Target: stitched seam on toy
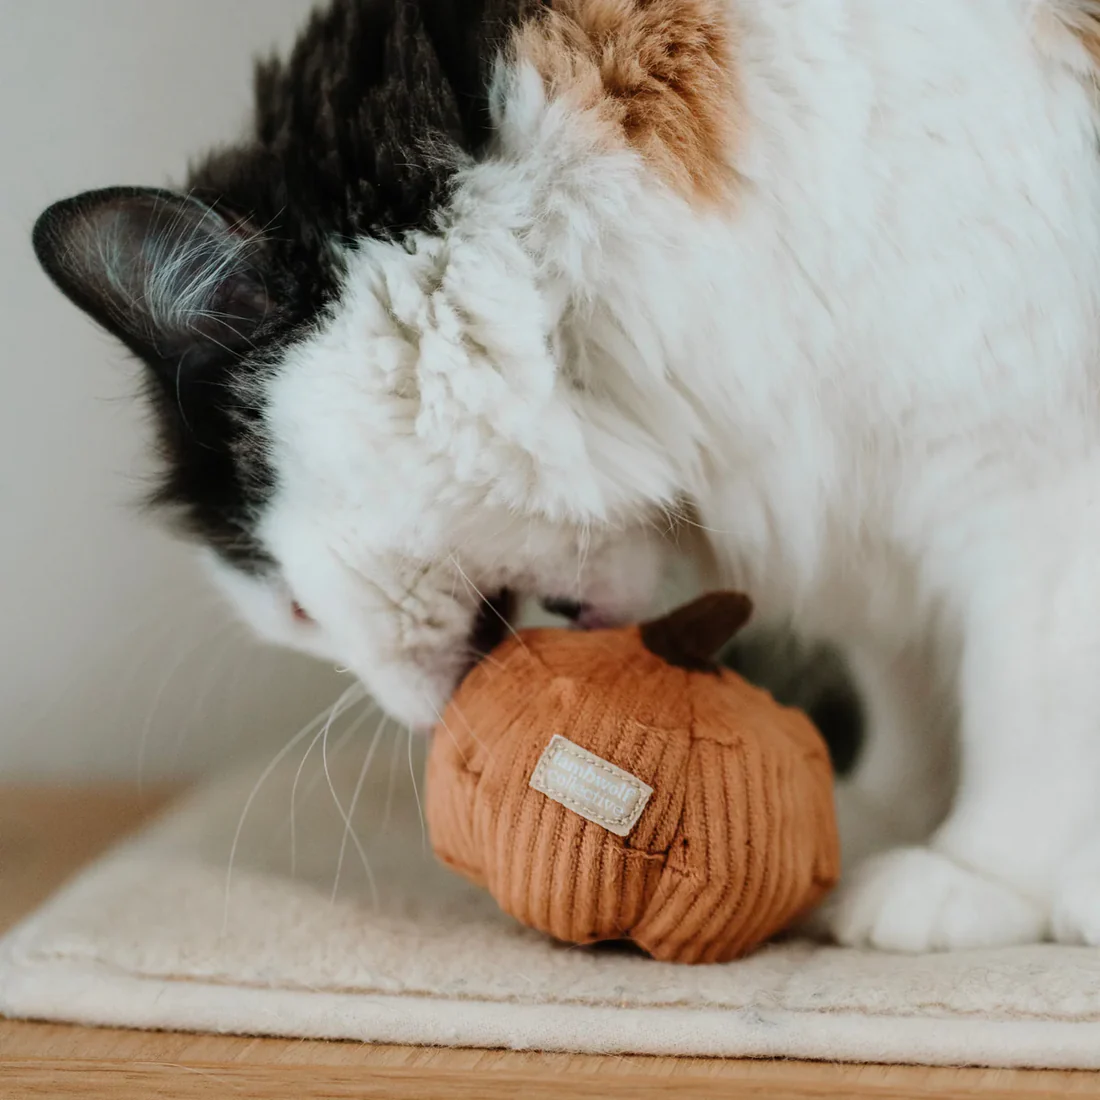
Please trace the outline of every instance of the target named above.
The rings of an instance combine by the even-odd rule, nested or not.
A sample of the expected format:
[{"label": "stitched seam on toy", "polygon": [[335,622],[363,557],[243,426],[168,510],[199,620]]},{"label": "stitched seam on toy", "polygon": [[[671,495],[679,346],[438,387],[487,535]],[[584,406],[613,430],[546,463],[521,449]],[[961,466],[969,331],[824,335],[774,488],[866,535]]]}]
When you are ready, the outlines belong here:
[{"label": "stitched seam on toy", "polygon": [[636,848],[632,848],[627,844],[618,849],[622,856],[629,861],[654,863],[663,866],[667,863],[668,850],[652,851]]},{"label": "stitched seam on toy", "polygon": [[[666,869],[681,877],[688,879],[693,878],[693,872],[677,863],[677,859],[683,859],[682,852],[677,855],[673,855],[673,850],[676,846],[676,838],[682,835],[688,800],[686,796],[681,799],[674,828],[671,834],[672,839],[669,846]],[[690,690],[685,687],[685,694],[690,715],[691,740],[698,740],[695,731],[699,725],[696,700]],[[690,752],[685,768],[685,773],[690,773],[691,759]],[[689,774],[685,774],[685,782],[690,781]],[[688,678],[685,674],[685,683]]]}]

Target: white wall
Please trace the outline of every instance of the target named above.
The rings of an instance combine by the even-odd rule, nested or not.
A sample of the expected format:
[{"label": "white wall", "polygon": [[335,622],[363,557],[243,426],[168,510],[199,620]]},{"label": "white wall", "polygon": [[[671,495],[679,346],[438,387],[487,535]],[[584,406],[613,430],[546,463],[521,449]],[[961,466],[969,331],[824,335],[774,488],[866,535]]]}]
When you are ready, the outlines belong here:
[{"label": "white wall", "polygon": [[280,745],[341,686],[331,671],[263,651],[225,629],[227,618],[195,569],[190,552],[172,543],[134,509],[149,471],[141,409],[132,399],[138,369],[50,286],[33,261],[28,235],[35,216],[48,202],[86,188],[123,183],[161,184],[180,177],[188,157],[208,143],[232,137],[248,109],[251,55],[290,38],[310,0],[0,0],[0,586],[0,782],[46,774],[69,778],[154,776],[206,767],[247,741]]}]

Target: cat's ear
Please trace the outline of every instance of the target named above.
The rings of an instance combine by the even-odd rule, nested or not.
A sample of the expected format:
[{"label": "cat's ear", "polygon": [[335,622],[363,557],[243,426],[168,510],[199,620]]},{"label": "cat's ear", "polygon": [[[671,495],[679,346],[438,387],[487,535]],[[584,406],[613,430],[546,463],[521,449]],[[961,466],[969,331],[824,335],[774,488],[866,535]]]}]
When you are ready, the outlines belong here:
[{"label": "cat's ear", "polygon": [[155,189],[113,188],[84,193],[51,205],[37,220],[33,233],[34,250],[42,267],[68,298],[148,362],[178,371],[181,363],[200,364],[219,354],[239,353],[251,345],[252,337],[270,307],[264,276],[264,241],[249,226],[190,196]]}]

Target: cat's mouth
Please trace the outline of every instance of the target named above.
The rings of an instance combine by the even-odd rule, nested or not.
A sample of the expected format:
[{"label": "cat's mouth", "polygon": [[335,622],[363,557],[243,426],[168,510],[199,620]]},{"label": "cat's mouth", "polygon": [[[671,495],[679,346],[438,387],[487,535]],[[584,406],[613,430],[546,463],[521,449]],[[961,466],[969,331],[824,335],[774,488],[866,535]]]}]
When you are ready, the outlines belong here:
[{"label": "cat's mouth", "polygon": [[517,602],[515,596],[510,590],[504,589],[494,595],[482,600],[468,641],[469,661],[466,674],[506,639],[511,630]]},{"label": "cat's mouth", "polygon": [[[436,725],[457,688],[477,669],[485,664],[499,669],[501,662],[492,652],[516,633],[521,603],[514,590],[502,589],[487,593],[472,616],[464,638],[459,634],[430,653],[422,648],[415,654],[404,654],[389,662],[364,662],[359,675],[382,707],[400,721],[420,731],[428,731]],[[541,602],[548,612],[568,621],[568,628],[584,631],[620,626],[634,618],[610,604],[544,597]]]},{"label": "cat's mouth", "polygon": [[[494,595],[482,600],[468,641],[469,661],[463,673],[463,677],[501,644],[512,631],[518,604],[515,594],[506,588]],[[579,629],[597,629],[612,624],[611,619],[589,604],[567,598],[545,597],[539,601],[545,611],[569,622]]]},{"label": "cat's mouth", "polygon": [[576,627],[583,630],[597,630],[611,628],[623,625],[622,618],[591,603],[577,601],[572,599],[551,597],[541,600],[541,606],[548,612],[568,620]]}]

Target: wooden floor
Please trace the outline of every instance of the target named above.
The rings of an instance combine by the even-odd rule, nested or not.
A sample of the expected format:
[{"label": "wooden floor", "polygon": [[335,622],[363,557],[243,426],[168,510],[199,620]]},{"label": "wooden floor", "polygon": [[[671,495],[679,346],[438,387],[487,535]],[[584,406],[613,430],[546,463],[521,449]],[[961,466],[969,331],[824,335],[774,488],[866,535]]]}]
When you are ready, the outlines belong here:
[{"label": "wooden floor", "polygon": [[[767,1097],[809,1100],[816,1098],[1026,1098],[1100,1095],[1100,1074],[936,1069],[785,1062],[586,1056],[420,1048],[134,1032],[0,1020],[0,1097],[6,1100],[79,1096],[91,1100],[149,1100],[153,1098],[248,1098],[406,1100],[522,1098],[526,1100],[643,1100],[650,1097]],[[132,790],[0,790],[0,929],[5,928],[40,902],[73,871],[164,803],[168,791],[137,793]]]}]

